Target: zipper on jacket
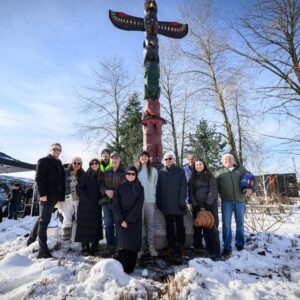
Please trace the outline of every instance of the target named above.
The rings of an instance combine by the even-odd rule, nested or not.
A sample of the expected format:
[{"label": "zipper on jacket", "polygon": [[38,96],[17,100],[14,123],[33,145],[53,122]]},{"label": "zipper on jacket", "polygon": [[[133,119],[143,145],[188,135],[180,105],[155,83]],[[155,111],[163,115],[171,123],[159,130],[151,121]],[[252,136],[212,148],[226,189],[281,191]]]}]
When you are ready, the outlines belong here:
[{"label": "zipper on jacket", "polygon": [[[229,170],[232,183],[233,188],[234,202],[236,199],[235,194],[234,185],[231,172],[228,168],[228,170]],[[235,169],[232,170],[232,171],[233,172]]]}]

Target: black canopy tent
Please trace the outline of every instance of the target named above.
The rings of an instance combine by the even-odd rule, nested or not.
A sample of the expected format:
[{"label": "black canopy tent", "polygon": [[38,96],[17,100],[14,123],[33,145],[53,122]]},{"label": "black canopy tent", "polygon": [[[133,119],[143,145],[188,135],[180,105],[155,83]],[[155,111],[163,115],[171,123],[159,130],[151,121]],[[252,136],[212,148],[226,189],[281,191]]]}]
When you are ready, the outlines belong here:
[{"label": "black canopy tent", "polygon": [[[31,171],[36,170],[36,165],[20,161],[9,156],[4,153],[0,152],[0,174],[5,174],[9,173],[20,172]],[[37,215],[35,214],[37,213],[34,214],[34,206],[35,202],[36,186],[37,185],[33,184],[33,198],[30,204],[29,203],[30,209],[30,215]],[[24,212],[25,210],[25,205],[24,207]]]},{"label": "black canopy tent", "polygon": [[0,174],[2,173],[6,173],[21,172],[34,170],[36,169],[36,165],[20,161],[9,156],[4,153],[0,152]]}]

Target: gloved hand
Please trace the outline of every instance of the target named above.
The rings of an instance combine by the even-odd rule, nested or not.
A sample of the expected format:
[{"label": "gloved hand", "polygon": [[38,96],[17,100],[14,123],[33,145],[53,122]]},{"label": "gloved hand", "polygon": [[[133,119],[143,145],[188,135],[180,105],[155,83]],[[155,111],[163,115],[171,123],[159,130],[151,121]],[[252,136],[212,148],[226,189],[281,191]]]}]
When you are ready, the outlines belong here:
[{"label": "gloved hand", "polygon": [[185,210],[186,208],[186,204],[184,204],[180,203],[179,206],[180,211],[181,210]]},{"label": "gloved hand", "polygon": [[193,212],[196,213],[200,211],[200,206],[198,205],[194,205],[193,208]]}]

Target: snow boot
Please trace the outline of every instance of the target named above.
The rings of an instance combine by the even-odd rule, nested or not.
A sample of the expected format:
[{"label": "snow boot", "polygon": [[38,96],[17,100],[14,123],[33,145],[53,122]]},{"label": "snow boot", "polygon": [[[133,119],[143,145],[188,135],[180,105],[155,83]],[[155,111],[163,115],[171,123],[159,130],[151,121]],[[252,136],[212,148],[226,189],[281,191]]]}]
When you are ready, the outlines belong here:
[{"label": "snow boot", "polygon": [[70,227],[64,227],[66,228],[62,228],[62,238],[64,241],[72,239],[71,238],[72,232],[72,228]]},{"label": "snow boot", "polygon": [[149,246],[149,252],[151,257],[157,257],[158,255],[158,254],[154,246],[152,245],[153,246]]},{"label": "snow boot", "polygon": [[99,252],[98,243],[93,243],[90,248],[90,253],[93,257],[94,256]]},{"label": "snow boot", "polygon": [[88,256],[90,253],[90,247],[88,243],[82,243],[82,255],[84,256]]},{"label": "snow boot", "polygon": [[179,252],[181,257],[186,256],[186,251],[184,246],[182,244],[179,248]]},{"label": "snow boot", "polygon": [[164,250],[163,255],[168,257],[172,256],[173,252],[173,248],[169,247],[168,247]]},{"label": "snow boot", "polygon": [[52,258],[52,256],[49,250],[47,249],[39,249],[37,256],[38,259],[42,259],[42,258],[46,259],[48,258]]},{"label": "snow boot", "polygon": [[30,236],[29,237],[27,240],[26,245],[28,246],[35,242],[36,240],[37,239]]},{"label": "snow boot", "polygon": [[231,250],[225,249],[224,249],[222,253],[222,256],[225,258],[229,258],[231,256],[232,252]]}]

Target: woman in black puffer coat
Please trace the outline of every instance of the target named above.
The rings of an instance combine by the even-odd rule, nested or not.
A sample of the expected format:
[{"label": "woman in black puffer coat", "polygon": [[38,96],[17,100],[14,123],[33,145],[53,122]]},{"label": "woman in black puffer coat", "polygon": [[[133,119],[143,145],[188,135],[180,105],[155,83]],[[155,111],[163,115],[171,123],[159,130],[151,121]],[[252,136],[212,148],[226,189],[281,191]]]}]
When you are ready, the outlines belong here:
[{"label": "woman in black puffer coat", "polygon": [[99,241],[103,236],[102,229],[102,225],[101,208],[98,203],[100,199],[100,185],[102,177],[102,174],[99,168],[99,160],[93,158],[89,163],[89,168],[85,174],[81,176],[77,185],[76,190],[79,200],[77,215],[77,228],[75,238],[75,242],[82,242],[82,251],[83,255],[94,254],[98,251],[98,245]]},{"label": "woman in black puffer coat", "polygon": [[117,187],[114,193],[112,204],[113,213],[116,227],[117,241],[117,249],[118,253],[117,258],[121,263],[126,273],[132,273],[136,265],[137,255],[141,248],[142,240],[142,211],[144,199],[144,191],[143,187],[137,178],[137,169],[133,166],[126,169],[125,181]]},{"label": "woman in black puffer coat", "polygon": [[[208,169],[205,162],[200,159],[196,159],[191,178],[189,182],[189,197],[191,201],[193,208],[193,214],[194,220],[201,208],[205,208],[206,210],[211,212],[214,216],[215,222],[215,226],[211,229],[203,229],[205,243],[206,245],[206,249],[211,255],[216,256],[220,256],[220,246],[218,226],[219,222],[218,215],[218,209],[217,196],[218,194],[216,181],[214,177]],[[201,242],[201,234],[202,228],[196,227],[194,226],[194,248],[200,248],[199,246]]]}]

